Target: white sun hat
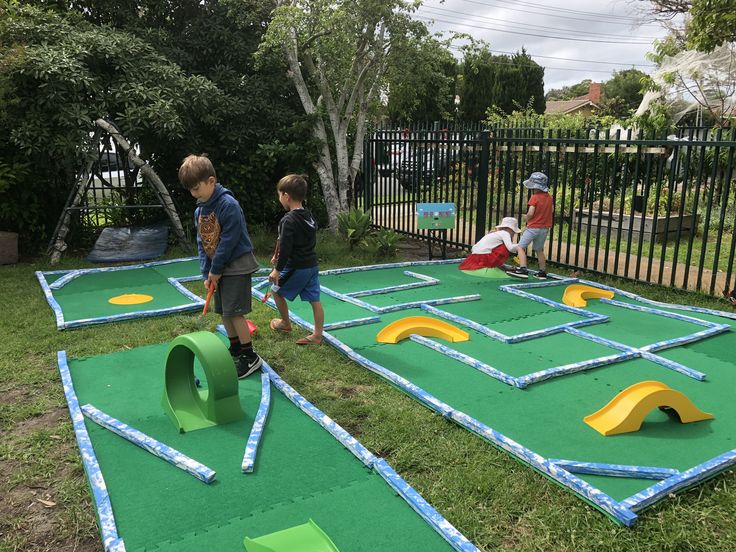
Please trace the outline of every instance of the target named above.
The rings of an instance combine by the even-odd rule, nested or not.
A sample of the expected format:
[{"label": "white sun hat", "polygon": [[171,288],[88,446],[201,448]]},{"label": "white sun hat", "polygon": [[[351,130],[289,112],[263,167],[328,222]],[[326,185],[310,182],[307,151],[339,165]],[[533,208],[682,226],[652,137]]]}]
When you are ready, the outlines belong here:
[{"label": "white sun hat", "polygon": [[504,217],[499,225],[495,226],[497,230],[504,228],[510,229],[515,233],[519,233],[521,232],[518,225],[516,218],[512,217]]}]

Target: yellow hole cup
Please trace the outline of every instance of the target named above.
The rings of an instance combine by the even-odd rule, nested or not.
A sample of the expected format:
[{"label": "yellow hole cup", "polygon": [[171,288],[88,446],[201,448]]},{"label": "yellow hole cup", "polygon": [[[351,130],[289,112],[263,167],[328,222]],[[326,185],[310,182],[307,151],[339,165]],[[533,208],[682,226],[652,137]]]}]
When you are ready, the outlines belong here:
[{"label": "yellow hole cup", "polygon": [[153,296],[148,295],[144,294],[125,294],[116,296],[109,299],[108,302],[115,305],[130,305],[141,304],[149,302],[153,300]]}]

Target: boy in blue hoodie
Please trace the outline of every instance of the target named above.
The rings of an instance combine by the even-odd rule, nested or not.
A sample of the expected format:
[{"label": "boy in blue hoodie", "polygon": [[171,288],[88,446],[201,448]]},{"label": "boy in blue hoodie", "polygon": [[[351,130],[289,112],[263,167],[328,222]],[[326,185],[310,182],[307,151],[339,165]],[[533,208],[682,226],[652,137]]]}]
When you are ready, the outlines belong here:
[{"label": "boy in blue hoodie", "polygon": [[190,155],[183,160],[177,175],[181,184],[198,201],[194,214],[201,271],[206,289],[214,285],[215,312],[221,315],[230,341],[229,349],[234,361],[239,379],[245,378],[261,367],[263,361],[254,351],[245,315],[251,311],[251,275],[258,270],[259,266],[253,254],[253,248],[247,229],[244,214],[240,205],[231,192],[218,183],[212,162],[205,155]]}]

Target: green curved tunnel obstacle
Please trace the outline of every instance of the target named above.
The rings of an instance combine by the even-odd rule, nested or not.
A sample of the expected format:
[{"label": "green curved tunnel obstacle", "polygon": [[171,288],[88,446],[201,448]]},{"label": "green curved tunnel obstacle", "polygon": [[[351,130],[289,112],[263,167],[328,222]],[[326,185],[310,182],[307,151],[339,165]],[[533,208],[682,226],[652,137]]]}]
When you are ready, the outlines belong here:
[{"label": "green curved tunnel obstacle", "polygon": [[[165,411],[180,432],[185,432],[238,421],[245,417],[238,398],[238,381],[233,362],[228,350],[219,338],[212,333],[202,331],[179,336],[172,341],[168,350],[165,363],[165,383],[162,404]],[[201,363],[207,382],[207,389],[198,389],[195,384],[194,371],[194,357]]]}]

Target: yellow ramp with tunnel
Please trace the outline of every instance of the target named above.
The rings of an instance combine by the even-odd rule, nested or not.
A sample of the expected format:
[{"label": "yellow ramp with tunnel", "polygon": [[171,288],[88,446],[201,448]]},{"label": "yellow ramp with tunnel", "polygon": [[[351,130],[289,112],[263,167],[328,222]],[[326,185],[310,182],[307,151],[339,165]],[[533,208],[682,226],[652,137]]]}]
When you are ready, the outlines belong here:
[{"label": "yellow ramp with tunnel", "polygon": [[627,388],[620,392],[606,405],[596,412],[584,418],[584,422],[603,435],[607,436],[638,431],[647,415],[656,407],[669,407],[676,411],[682,423],[689,423],[715,418],[712,414],[704,412],[697,408],[687,396],[661,382],[655,381],[643,381]]},{"label": "yellow ramp with tunnel", "polygon": [[444,339],[453,342],[467,341],[470,338],[468,333],[444,321],[424,316],[410,316],[398,320],[386,326],[377,334],[376,338],[379,343],[387,343],[394,344],[408,337],[412,334],[416,334],[427,337],[435,337]]},{"label": "yellow ramp with tunnel", "polygon": [[586,307],[587,303],[586,299],[601,299],[599,298],[613,299],[615,295],[613,291],[606,290],[582,284],[573,284],[566,287],[563,296],[563,303],[569,306],[581,308]]}]

